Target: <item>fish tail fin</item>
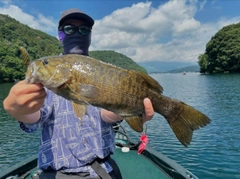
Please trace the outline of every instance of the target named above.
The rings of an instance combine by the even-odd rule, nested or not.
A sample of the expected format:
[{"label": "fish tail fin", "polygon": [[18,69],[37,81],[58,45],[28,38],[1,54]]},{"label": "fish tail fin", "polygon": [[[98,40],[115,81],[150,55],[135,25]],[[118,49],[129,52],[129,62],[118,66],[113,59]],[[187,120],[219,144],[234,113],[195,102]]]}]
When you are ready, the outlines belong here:
[{"label": "fish tail fin", "polygon": [[166,97],[167,100],[170,100],[165,107],[165,112],[161,113],[167,120],[174,133],[180,142],[185,146],[189,145],[192,139],[193,131],[205,126],[210,123],[210,119],[205,115],[199,111],[188,105],[180,101],[171,99]]}]

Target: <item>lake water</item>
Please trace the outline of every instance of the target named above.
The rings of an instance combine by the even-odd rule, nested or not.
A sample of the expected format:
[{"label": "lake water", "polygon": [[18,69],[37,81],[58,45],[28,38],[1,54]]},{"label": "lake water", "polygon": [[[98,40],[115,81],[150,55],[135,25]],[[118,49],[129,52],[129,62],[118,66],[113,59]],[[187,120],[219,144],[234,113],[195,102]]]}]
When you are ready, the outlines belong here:
[{"label": "lake water", "polygon": [[[154,117],[147,125],[147,134],[149,138],[149,146],[166,155],[170,158],[176,161],[201,179],[236,179],[240,178],[240,95],[239,91],[240,83],[240,74],[205,75],[201,75],[197,73],[187,73],[186,75],[178,74],[152,74],[151,76],[159,82],[163,86],[164,90],[163,95],[180,100],[192,106],[206,114],[211,120],[211,124],[201,129],[194,132],[193,139],[188,149],[181,145],[178,141],[164,118],[156,113]],[[0,84],[0,162],[0,171],[34,154],[36,155],[39,142],[39,131],[35,134],[31,135],[21,132],[16,121],[7,115],[2,108],[2,102],[8,93],[9,89],[14,84]],[[138,138],[140,135],[134,132],[127,126],[129,132],[133,138]]]}]

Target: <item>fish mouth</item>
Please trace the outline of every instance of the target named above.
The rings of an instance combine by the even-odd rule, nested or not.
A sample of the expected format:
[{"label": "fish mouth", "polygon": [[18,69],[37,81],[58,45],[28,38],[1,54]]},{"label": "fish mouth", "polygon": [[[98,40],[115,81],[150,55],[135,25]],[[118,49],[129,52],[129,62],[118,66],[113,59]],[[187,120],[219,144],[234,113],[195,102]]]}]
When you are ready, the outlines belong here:
[{"label": "fish mouth", "polygon": [[44,86],[49,89],[62,89],[65,85],[67,80],[68,82],[68,79],[62,79],[61,81],[55,82],[52,78],[51,76],[48,80],[41,80],[37,77],[39,76],[32,75],[30,76],[26,76],[25,81],[27,82],[25,83],[31,84],[36,83],[40,83]]},{"label": "fish mouth", "polygon": [[26,83],[31,84],[35,83],[39,83],[39,80],[36,74],[36,72],[38,68],[35,64],[36,63],[31,63],[28,67],[25,78],[26,82]]},{"label": "fish mouth", "polygon": [[71,78],[70,77],[61,75],[63,76],[58,77],[59,71],[59,69],[58,68],[51,73],[49,71],[45,72],[44,69],[37,67],[39,66],[35,63],[31,63],[28,68],[28,70],[25,77],[26,83],[32,84],[35,83],[40,83],[47,88],[51,90],[62,89],[67,81]]},{"label": "fish mouth", "polygon": [[31,84],[36,83],[40,83],[40,82],[36,76],[30,76],[25,78],[26,83]]}]

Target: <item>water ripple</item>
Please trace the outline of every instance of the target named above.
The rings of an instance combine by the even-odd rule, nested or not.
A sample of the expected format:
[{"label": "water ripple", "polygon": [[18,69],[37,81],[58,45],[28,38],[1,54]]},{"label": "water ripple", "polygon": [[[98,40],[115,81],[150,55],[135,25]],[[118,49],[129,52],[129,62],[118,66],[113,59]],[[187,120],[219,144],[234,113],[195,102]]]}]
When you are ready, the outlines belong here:
[{"label": "water ripple", "polygon": [[[171,158],[192,172],[201,179],[240,179],[240,139],[239,130],[240,122],[239,118],[240,114],[240,95],[239,91],[240,81],[240,74],[210,75],[203,75],[187,73],[187,75],[175,74],[157,74],[151,75],[164,87],[164,95],[180,100],[196,108],[206,114],[212,120],[210,125],[194,132],[193,139],[188,148],[182,146],[176,138],[168,124],[164,118],[158,114],[155,114],[153,119],[147,123],[147,134],[149,138],[149,146]],[[21,132],[16,121],[9,118],[0,105],[0,124],[1,128],[0,133],[0,169],[6,168],[28,156],[37,152],[39,140],[39,133],[32,135],[25,134]],[[124,123],[131,137],[138,140],[141,135],[131,130],[128,125]],[[0,84],[0,89],[6,89],[2,97],[0,93],[0,102],[4,99],[4,95],[6,96],[9,89]]]}]

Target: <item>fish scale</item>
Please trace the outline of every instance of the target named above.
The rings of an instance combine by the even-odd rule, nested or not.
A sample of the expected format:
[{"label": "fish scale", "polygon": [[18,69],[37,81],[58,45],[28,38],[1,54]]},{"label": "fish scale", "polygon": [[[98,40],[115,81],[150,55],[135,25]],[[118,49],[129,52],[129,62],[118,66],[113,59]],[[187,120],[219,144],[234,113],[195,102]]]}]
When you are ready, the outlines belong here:
[{"label": "fish scale", "polygon": [[91,105],[103,108],[111,111],[121,116],[136,132],[143,132],[143,123],[142,114],[144,111],[143,101],[146,97],[151,100],[154,110],[165,118],[169,124],[178,140],[185,146],[189,145],[192,139],[193,131],[210,123],[210,119],[204,114],[190,106],[178,100],[172,99],[163,95],[163,89],[159,83],[151,77],[146,74],[136,71],[123,69],[100,61],[90,57],[73,54],[68,55],[44,57],[33,61],[28,67],[26,74],[26,81],[29,83],[35,83],[39,82],[52,91],[68,100],[72,101],[74,110],[80,120],[85,113],[86,105]]}]

